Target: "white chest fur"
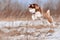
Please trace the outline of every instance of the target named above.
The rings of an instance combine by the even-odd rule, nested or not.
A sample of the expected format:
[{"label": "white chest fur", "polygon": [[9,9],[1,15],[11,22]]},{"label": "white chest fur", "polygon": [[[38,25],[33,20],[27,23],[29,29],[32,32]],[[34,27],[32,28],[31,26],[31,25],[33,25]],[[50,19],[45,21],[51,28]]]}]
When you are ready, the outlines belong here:
[{"label": "white chest fur", "polygon": [[36,17],[42,17],[42,15],[38,10],[35,14]]},{"label": "white chest fur", "polygon": [[32,14],[32,19],[34,20],[39,19],[43,16],[42,15],[38,10],[37,12],[34,13],[36,14]]}]

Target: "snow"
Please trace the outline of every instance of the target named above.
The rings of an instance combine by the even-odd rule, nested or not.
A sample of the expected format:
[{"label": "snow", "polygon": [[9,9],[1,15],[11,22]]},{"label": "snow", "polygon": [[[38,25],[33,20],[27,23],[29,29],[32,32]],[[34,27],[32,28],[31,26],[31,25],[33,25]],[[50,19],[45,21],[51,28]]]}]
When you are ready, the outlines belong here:
[{"label": "snow", "polygon": [[[45,19],[44,21],[42,20],[43,21],[38,20],[32,21],[33,20],[29,21],[0,21],[0,39],[3,40],[60,40],[60,23],[56,23],[55,25],[57,26],[55,27],[48,25],[48,23]],[[49,30],[52,30],[54,32],[49,32]],[[42,27],[40,28],[35,28],[37,27]],[[42,25],[44,26],[41,26]],[[32,26],[32,27],[31,28],[31,26]]]}]

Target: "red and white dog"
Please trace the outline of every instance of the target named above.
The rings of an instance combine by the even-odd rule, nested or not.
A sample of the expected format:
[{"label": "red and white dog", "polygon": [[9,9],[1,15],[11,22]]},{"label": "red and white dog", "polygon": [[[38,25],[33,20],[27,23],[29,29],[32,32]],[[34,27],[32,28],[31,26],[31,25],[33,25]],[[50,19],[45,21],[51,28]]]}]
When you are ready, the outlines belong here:
[{"label": "red and white dog", "polygon": [[47,10],[46,14],[45,12],[44,14],[43,9],[36,4],[30,4],[29,7],[29,11],[32,15],[32,19],[34,20],[42,18],[42,17],[46,19],[51,23],[53,22],[53,19],[51,15],[50,14],[50,10]]},{"label": "red and white dog", "polygon": [[[41,7],[40,7],[36,4],[30,4],[29,7],[29,11],[32,15],[32,19],[34,20],[38,19],[42,19],[42,20],[46,19],[50,24],[51,22],[54,27],[55,25],[55,24],[51,15],[50,14],[50,10],[47,10],[46,14]],[[43,19],[43,18],[44,18],[45,19]]]}]

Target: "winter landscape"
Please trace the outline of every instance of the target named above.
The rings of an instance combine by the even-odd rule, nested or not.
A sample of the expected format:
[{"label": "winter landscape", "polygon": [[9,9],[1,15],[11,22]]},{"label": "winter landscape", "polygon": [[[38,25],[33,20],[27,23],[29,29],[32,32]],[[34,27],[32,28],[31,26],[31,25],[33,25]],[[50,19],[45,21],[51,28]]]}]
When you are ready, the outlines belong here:
[{"label": "winter landscape", "polygon": [[[60,6],[59,3],[60,5],[60,0],[0,0],[0,40],[60,40]],[[48,9],[52,10],[51,11],[51,16],[52,16],[54,20],[54,25],[55,23],[54,27],[53,24],[51,24],[49,25],[47,20],[43,19],[45,20],[32,20],[30,12],[29,13],[28,8],[29,4],[32,4],[35,3],[42,7],[44,10],[45,11]]]}]

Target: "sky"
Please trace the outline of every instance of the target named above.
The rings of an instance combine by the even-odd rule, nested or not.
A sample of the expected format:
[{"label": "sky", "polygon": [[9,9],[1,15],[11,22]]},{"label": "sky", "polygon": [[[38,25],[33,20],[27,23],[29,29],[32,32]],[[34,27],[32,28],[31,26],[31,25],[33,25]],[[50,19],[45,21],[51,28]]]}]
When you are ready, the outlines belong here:
[{"label": "sky", "polygon": [[[29,4],[37,3],[39,5],[43,7],[47,5],[46,4],[50,3],[50,7],[54,6],[52,7],[55,9],[57,8],[55,7],[59,4],[57,3],[60,2],[60,0],[11,0],[11,3],[13,3],[17,2],[23,6],[24,7],[28,7]],[[0,0],[1,3],[3,0]],[[49,6],[49,5],[48,4],[48,6]]]}]

